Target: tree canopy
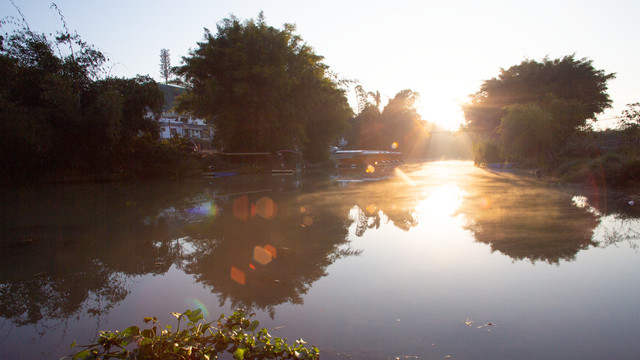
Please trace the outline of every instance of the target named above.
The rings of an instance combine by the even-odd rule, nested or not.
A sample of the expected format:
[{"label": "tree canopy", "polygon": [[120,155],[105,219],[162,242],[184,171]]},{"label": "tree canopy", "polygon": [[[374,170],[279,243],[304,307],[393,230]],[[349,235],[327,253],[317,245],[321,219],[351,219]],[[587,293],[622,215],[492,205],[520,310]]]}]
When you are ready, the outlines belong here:
[{"label": "tree canopy", "polygon": [[0,38],[0,130],[5,138],[0,144],[0,172],[4,181],[15,181],[28,178],[54,179],[75,176],[98,175],[120,173],[129,161],[136,158],[135,148],[139,146],[144,136],[150,139],[157,139],[157,123],[147,116],[148,111],[161,112],[162,95],[155,82],[150,77],[141,76],[130,79],[123,79],[104,77],[103,66],[107,59],[101,52],[67,31],[57,33],[54,40],[50,40],[46,35],[33,32],[26,25]]},{"label": "tree canopy", "polygon": [[[573,54],[561,58],[552,60],[547,57],[540,62],[533,60],[526,60],[506,70],[501,69],[499,76],[483,82],[479,91],[472,95],[469,102],[463,105],[467,130],[478,132],[485,139],[502,140],[502,149],[506,158],[517,154],[509,151],[516,149],[513,138],[540,137],[533,142],[545,143],[544,150],[547,156],[553,158],[562,150],[562,143],[586,125],[587,121],[611,106],[612,102],[607,92],[607,82],[615,77],[615,74],[594,68],[593,61],[585,58],[577,60]],[[521,150],[517,155],[524,156]],[[520,150],[528,147],[523,145]]]},{"label": "tree canopy", "polygon": [[351,113],[344,91],[321,57],[296,34],[294,25],[285,24],[282,30],[267,25],[262,12],[256,20],[241,21],[233,16],[218,23],[216,35],[205,29],[204,40],[183,59],[184,65],[174,68],[175,73],[180,76],[187,90],[178,103],[178,109],[207,119],[216,129],[216,139],[226,151],[275,151],[281,149],[301,149],[309,161],[321,161],[327,156],[330,145],[343,130]]},{"label": "tree canopy", "polygon": [[379,92],[367,92],[359,85],[356,89],[358,97],[359,114],[350,120],[352,128],[347,132],[346,137],[351,147],[361,149],[391,150],[400,151],[409,156],[423,156],[426,148],[428,122],[422,120],[416,109],[416,104],[420,96],[417,92],[407,89],[398,92],[385,106],[381,112],[379,108],[381,100]]}]

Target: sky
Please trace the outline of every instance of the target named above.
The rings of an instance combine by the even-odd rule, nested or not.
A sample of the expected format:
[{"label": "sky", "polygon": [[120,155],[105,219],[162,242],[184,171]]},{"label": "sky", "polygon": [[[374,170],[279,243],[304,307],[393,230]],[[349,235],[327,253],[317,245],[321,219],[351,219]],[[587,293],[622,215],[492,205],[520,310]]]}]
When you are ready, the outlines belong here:
[{"label": "sky", "polygon": [[[589,58],[596,69],[616,74],[616,79],[610,81],[608,93],[613,101],[613,108],[598,116],[600,127],[613,126],[628,103],[640,102],[640,48],[637,43],[640,32],[640,0],[585,1],[571,0],[548,0],[530,1],[506,0],[380,1],[327,0],[323,1],[281,0],[211,0],[205,1],[123,0],[57,0],[56,4],[64,16],[69,29],[100,50],[110,59],[109,75],[121,77],[132,77],[138,74],[151,76],[160,82],[160,49],[170,49],[172,66],[180,65],[181,59],[203,39],[205,27],[215,33],[217,22],[232,15],[244,20],[254,18],[263,10],[268,25],[281,29],[284,23],[295,24],[301,37],[339,77],[357,81],[368,91],[380,91],[384,104],[401,90],[410,89],[421,94],[418,111],[424,119],[454,130],[464,120],[460,105],[468,100],[468,96],[478,91],[483,81],[498,76],[501,68],[506,69],[528,59],[541,61],[545,56],[553,59],[573,54],[579,59]],[[62,28],[58,14],[50,8],[51,1],[36,0],[0,0],[0,18],[20,17],[13,4],[19,8],[32,30],[48,34]],[[5,23],[0,32],[5,33],[13,28]],[[349,91],[350,101],[354,104],[355,92]]]}]

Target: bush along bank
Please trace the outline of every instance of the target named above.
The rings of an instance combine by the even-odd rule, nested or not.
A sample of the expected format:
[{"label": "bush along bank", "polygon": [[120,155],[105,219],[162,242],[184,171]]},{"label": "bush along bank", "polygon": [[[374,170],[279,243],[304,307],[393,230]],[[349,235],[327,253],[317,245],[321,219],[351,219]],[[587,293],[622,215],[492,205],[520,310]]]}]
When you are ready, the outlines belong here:
[{"label": "bush along bank", "polygon": [[[265,328],[259,329],[259,321],[250,319],[255,314],[248,314],[240,308],[228,317],[221,315],[216,321],[205,322],[201,309],[196,310],[188,310],[183,313],[170,313],[179,320],[176,329],[169,325],[163,327],[156,317],[145,317],[143,321],[152,326],[142,330],[136,326],[131,326],[122,331],[101,331],[97,343],[81,347],[85,349],[71,355],[73,359],[105,359],[109,358],[126,359],[217,359],[219,354],[231,354],[234,359],[319,359],[319,350],[316,346],[307,347],[302,339],[297,339],[293,345],[288,345],[286,339],[273,338]],[[187,322],[185,328],[181,330],[181,321]],[[72,347],[77,347],[74,340]]]}]

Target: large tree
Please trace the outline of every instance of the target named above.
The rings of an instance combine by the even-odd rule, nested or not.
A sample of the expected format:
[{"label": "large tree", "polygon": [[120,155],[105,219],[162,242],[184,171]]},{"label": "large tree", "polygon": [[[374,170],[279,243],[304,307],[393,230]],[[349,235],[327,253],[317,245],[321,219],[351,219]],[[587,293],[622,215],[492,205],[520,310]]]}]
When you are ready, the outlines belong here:
[{"label": "large tree", "polygon": [[241,21],[233,16],[218,23],[216,35],[205,29],[204,39],[188,56],[183,58],[184,64],[174,69],[182,79],[187,89],[177,108],[205,118],[215,126],[217,139],[227,151],[274,151],[280,149],[301,149],[308,160],[320,161],[327,155],[330,144],[343,129],[351,112],[343,89],[319,56],[296,34],[294,25],[286,24],[282,30],[267,25],[261,12],[257,20]]},{"label": "large tree", "polygon": [[[472,95],[470,101],[463,105],[467,129],[475,132],[485,140],[490,139],[498,140],[502,121],[507,121],[503,126],[502,136],[507,133],[514,135],[516,131],[528,132],[532,113],[537,112],[536,118],[540,118],[540,111],[546,111],[551,117],[546,131],[553,131],[552,143],[544,148],[548,150],[554,149],[555,153],[547,153],[553,158],[560,149],[559,145],[586,125],[588,120],[595,119],[596,115],[611,107],[612,102],[607,92],[607,82],[615,77],[613,73],[608,74],[603,70],[595,69],[591,59],[576,59],[574,54],[553,60],[545,58],[540,62],[533,60],[527,60],[506,70],[502,69],[499,76],[483,82],[479,91]],[[536,110],[531,107],[527,109],[513,106],[531,104],[541,108]],[[528,133],[528,136],[541,136],[548,137],[548,134]],[[520,120],[517,116],[527,114]]]}]

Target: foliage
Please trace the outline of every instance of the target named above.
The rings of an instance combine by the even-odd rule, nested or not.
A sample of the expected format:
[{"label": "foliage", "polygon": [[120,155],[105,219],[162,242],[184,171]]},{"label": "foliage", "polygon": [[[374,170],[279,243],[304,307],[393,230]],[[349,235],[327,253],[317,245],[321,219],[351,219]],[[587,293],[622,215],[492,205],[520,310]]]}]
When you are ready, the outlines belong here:
[{"label": "foliage", "polygon": [[585,159],[567,162],[559,172],[562,176],[562,180],[569,182],[580,183],[588,183],[592,185],[617,187],[632,186],[637,186],[640,176],[640,157],[637,155],[626,156],[615,152],[609,152],[601,156],[591,159]]},{"label": "foliage", "polygon": [[[611,106],[612,102],[607,92],[607,82],[616,76],[593,67],[592,60],[584,59],[577,60],[573,54],[554,60],[545,57],[542,62],[527,60],[506,70],[502,69],[499,76],[483,82],[479,91],[471,96],[471,100],[463,106],[467,129],[479,133],[478,137],[497,138],[502,130],[503,152],[508,156],[524,156],[523,148],[531,148],[533,142],[543,144],[548,158],[555,159],[563,150],[567,140],[587,125],[587,121]],[[514,140],[508,139],[506,133],[526,140],[530,144],[516,144]],[[539,139],[525,139],[528,137],[536,137]]]},{"label": "foliage", "polygon": [[626,109],[622,112],[619,127],[621,130],[625,130],[633,132],[638,132],[640,129],[640,102],[635,102],[637,103],[628,104]]},{"label": "foliage", "polygon": [[[58,33],[52,41],[46,35],[33,32],[23,19],[23,26],[2,37],[0,52],[0,118],[0,130],[6,139],[0,144],[0,176],[4,182],[17,182],[30,179],[48,180],[98,178],[106,179],[133,175],[122,172],[127,169],[137,171],[133,165],[139,162],[150,162],[152,158],[141,158],[140,144],[145,144],[144,149],[151,149],[146,139],[157,140],[159,132],[152,114],[157,116],[162,110],[163,98],[156,82],[148,76],[138,76],[132,79],[104,77],[103,66],[107,59],[101,52],[85,42],[76,34],[70,34],[63,20],[64,31]],[[58,8],[53,5],[64,21]]]},{"label": "foliage", "polygon": [[381,116],[379,109],[371,105],[367,105],[359,114],[350,120],[350,130],[345,137],[351,147],[361,149],[378,149],[383,148],[388,149],[387,139],[385,137],[385,131]]},{"label": "foliage", "polygon": [[385,125],[387,132],[386,150],[390,150],[395,143],[394,149],[402,152],[406,154],[419,153],[424,144],[426,139],[424,131],[425,124],[422,120],[415,107],[419,97],[419,93],[408,89],[398,92],[388,103],[384,108],[381,115],[382,121]]},{"label": "foliage", "polygon": [[[156,317],[145,317],[144,322],[153,326],[142,330],[135,326],[129,327],[121,332],[101,331],[97,343],[85,346],[86,349],[73,354],[73,359],[105,359],[109,358],[132,359],[217,359],[219,354],[232,354],[235,359],[319,359],[319,350],[314,346],[307,348],[303,339],[298,339],[293,346],[288,345],[285,339],[273,338],[265,328],[259,329],[259,321],[250,319],[254,314],[247,315],[241,308],[227,318],[222,314],[217,321],[205,322],[201,310],[188,310],[183,313],[171,313],[179,320],[175,332],[169,324],[163,328]],[[186,328],[181,331],[180,326],[183,319],[186,323]],[[137,347],[133,350],[128,350],[134,342]],[[71,347],[76,347],[75,340]]]},{"label": "foliage", "polygon": [[472,149],[473,153],[474,163],[478,165],[484,163],[492,163],[501,162],[502,158],[500,155],[500,150],[495,140],[491,139],[481,139],[473,143]]},{"label": "foliage", "polygon": [[184,65],[174,68],[176,74],[181,77],[188,91],[179,99],[178,110],[189,112],[206,119],[215,126],[217,139],[226,151],[275,151],[281,149],[302,150],[309,161],[319,161],[328,154],[329,146],[343,130],[351,113],[344,91],[319,56],[295,32],[295,26],[286,23],[282,30],[267,25],[261,12],[257,20],[241,21],[233,16],[223,20],[217,26],[217,33],[213,34],[206,28],[204,38],[190,54],[183,58]]},{"label": "foliage", "polygon": [[[550,149],[553,132],[553,122],[550,112],[535,104],[515,104],[507,107],[507,113],[502,119],[501,124],[497,131],[499,135],[502,146],[504,158],[508,161],[529,157],[533,159],[539,164],[543,162]],[[532,136],[532,134],[537,134],[537,136]]]},{"label": "foliage", "polygon": [[483,82],[479,91],[471,96],[471,101],[463,106],[468,128],[482,130],[494,130],[499,124],[507,105],[533,103],[540,104],[550,94],[557,98],[579,103],[583,110],[583,117],[579,120],[583,123],[611,106],[612,102],[607,92],[607,81],[615,78],[615,74],[607,74],[602,70],[595,69],[592,64],[592,60],[584,59],[577,60],[573,54],[559,59],[544,58],[542,62],[527,60],[506,70],[502,69],[499,76]]},{"label": "foliage", "polygon": [[350,120],[351,127],[344,137],[352,148],[365,149],[390,150],[400,151],[409,156],[417,157],[424,156],[429,138],[427,132],[430,127],[426,121],[422,120],[416,109],[416,105],[419,98],[419,93],[406,89],[399,92],[390,100],[381,112],[379,106],[381,101],[379,92],[367,92],[358,84],[356,91],[360,113]]}]

